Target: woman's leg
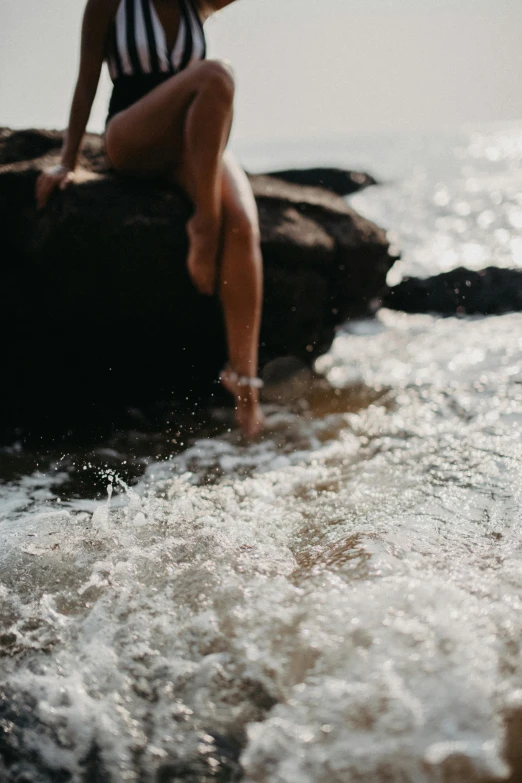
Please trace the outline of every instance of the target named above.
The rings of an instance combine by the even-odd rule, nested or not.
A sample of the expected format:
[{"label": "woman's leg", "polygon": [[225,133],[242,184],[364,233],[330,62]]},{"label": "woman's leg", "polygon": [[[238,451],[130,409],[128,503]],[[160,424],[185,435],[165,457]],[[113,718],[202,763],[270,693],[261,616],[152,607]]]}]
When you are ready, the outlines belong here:
[{"label": "woman's leg", "polygon": [[258,399],[258,388],[238,385],[233,375],[252,377],[258,374],[258,352],[262,302],[262,264],[257,207],[250,184],[244,172],[229,153],[225,153],[222,183],[223,236],[219,289],[226,325],[229,360],[230,364],[222,375],[223,385],[234,395],[238,425],[247,437],[255,437],[263,428],[263,418]]},{"label": "woman's leg", "polygon": [[199,291],[208,295],[214,291],[221,222],[221,200],[222,158],[231,127],[234,86],[232,76],[227,66],[217,62],[205,61],[194,65],[162,84],[128,109],[116,115],[109,123],[105,137],[108,157],[116,169],[135,174],[173,176],[186,190],[194,205],[195,211],[188,225],[190,244],[187,266],[192,279]]},{"label": "woman's leg", "polygon": [[[239,375],[256,376],[262,289],[262,278],[257,209],[247,177],[229,156],[223,162],[223,153],[229,133],[232,115],[233,82],[226,66],[208,61],[195,65],[164,83],[128,109],[115,116],[109,123],[105,136],[107,155],[116,169],[139,175],[172,176],[187,192],[194,204],[195,213],[189,225],[189,270],[196,287],[204,293],[211,293],[215,286],[216,264],[222,227],[220,294],[224,310],[231,368]],[[240,386],[225,371],[223,385],[235,396],[238,422],[244,434],[251,437],[261,430],[263,418],[259,407],[257,389]]]}]

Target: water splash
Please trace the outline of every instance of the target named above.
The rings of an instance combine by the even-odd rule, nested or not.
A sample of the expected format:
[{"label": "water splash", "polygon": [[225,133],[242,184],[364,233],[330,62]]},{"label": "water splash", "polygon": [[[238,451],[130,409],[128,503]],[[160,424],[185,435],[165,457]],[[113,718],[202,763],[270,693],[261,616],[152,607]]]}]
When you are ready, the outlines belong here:
[{"label": "water splash", "polygon": [[[240,444],[234,432],[195,441],[181,454],[149,464],[141,480],[131,487],[114,466],[103,467],[99,477],[105,496],[101,501],[69,500],[63,488],[69,469],[58,460],[52,477],[37,471],[4,485],[0,526],[0,779],[40,781],[102,779],[113,781],[238,780],[260,783],[383,781],[483,783],[508,777],[507,760],[520,778],[522,725],[521,538],[522,316],[444,320],[383,311],[376,321],[350,325],[318,365],[331,384],[316,382],[300,392],[300,403],[269,404],[267,438],[251,447]],[[461,253],[456,221],[479,216],[465,241],[480,244],[498,219],[513,240],[516,230],[515,196],[486,203],[486,178],[503,180],[506,194],[518,175],[506,173],[519,151],[508,132],[504,150],[492,161],[487,134],[467,141],[453,158],[473,167],[478,189],[467,191],[440,168],[437,187],[420,178],[389,186],[418,204],[411,214],[412,244],[418,249],[429,211],[432,240],[445,219],[449,245]],[[378,206],[393,225],[396,208],[385,194],[357,196]],[[406,251],[407,263],[414,267],[421,255]]]}]

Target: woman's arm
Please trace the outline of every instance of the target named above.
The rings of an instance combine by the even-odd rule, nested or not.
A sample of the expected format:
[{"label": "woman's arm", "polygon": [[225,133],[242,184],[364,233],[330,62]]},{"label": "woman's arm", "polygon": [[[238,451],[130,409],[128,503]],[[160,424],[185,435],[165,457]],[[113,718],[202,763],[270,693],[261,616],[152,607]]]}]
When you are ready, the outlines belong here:
[{"label": "woman's arm", "polygon": [[106,51],[108,33],[117,8],[118,0],[88,0],[83,19],[81,42],[81,51],[79,72],[70,112],[69,123],[62,150],[61,165],[43,172],[38,179],[36,187],[36,199],[38,208],[44,207],[53,191],[59,186],[64,189],[72,179],[72,173],[76,166],[79,150],[85,131],[98,85],[100,74]]},{"label": "woman's arm", "polygon": [[116,3],[105,0],[88,0],[83,19],[81,45],[80,68],[71,107],[68,130],[66,134],[62,156],[62,165],[71,169],[75,167],[80,147],[96,93],[102,67],[106,52],[108,32],[116,10]]}]

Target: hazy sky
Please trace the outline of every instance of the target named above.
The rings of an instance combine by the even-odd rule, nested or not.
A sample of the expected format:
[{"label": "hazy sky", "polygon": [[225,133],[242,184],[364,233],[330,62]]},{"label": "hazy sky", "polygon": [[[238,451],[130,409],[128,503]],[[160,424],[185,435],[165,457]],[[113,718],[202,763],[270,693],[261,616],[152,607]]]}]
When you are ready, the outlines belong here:
[{"label": "hazy sky", "polygon": [[[307,137],[354,131],[440,127],[522,118],[522,45],[522,0],[239,0],[207,23],[211,56],[229,59],[235,67],[238,85],[235,138],[255,141],[262,138]],[[85,0],[0,0],[0,27],[3,36],[0,51],[0,125],[19,127],[64,127],[76,75],[79,27]],[[90,127],[99,131],[103,124],[110,84],[104,73]]]}]

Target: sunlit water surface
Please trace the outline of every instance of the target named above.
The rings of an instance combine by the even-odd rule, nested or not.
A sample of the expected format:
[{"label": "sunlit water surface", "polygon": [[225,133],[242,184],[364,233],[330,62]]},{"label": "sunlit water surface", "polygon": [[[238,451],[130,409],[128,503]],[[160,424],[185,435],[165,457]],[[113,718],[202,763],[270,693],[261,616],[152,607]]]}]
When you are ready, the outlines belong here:
[{"label": "sunlit water surface", "polygon": [[[331,384],[305,381],[271,393],[264,441],[246,447],[233,432],[191,441],[187,449],[162,461],[149,460],[143,476],[129,489],[116,469],[103,473],[104,499],[78,498],[66,490],[69,469],[48,461],[44,470],[5,481],[0,499],[0,669],[5,688],[0,691],[0,730],[8,741],[2,780],[198,781],[229,780],[264,783],[439,782],[491,781],[508,777],[507,759],[521,781],[522,709],[522,315],[457,320],[382,311],[375,321],[355,323],[340,333],[331,351],[317,363]],[[476,268],[491,264],[522,267],[522,126],[430,138],[331,139],[332,143],[242,151],[250,168],[272,168],[304,161],[364,166],[387,183],[352,198],[355,207],[391,230],[406,254],[391,276],[432,274],[461,264]]]}]

